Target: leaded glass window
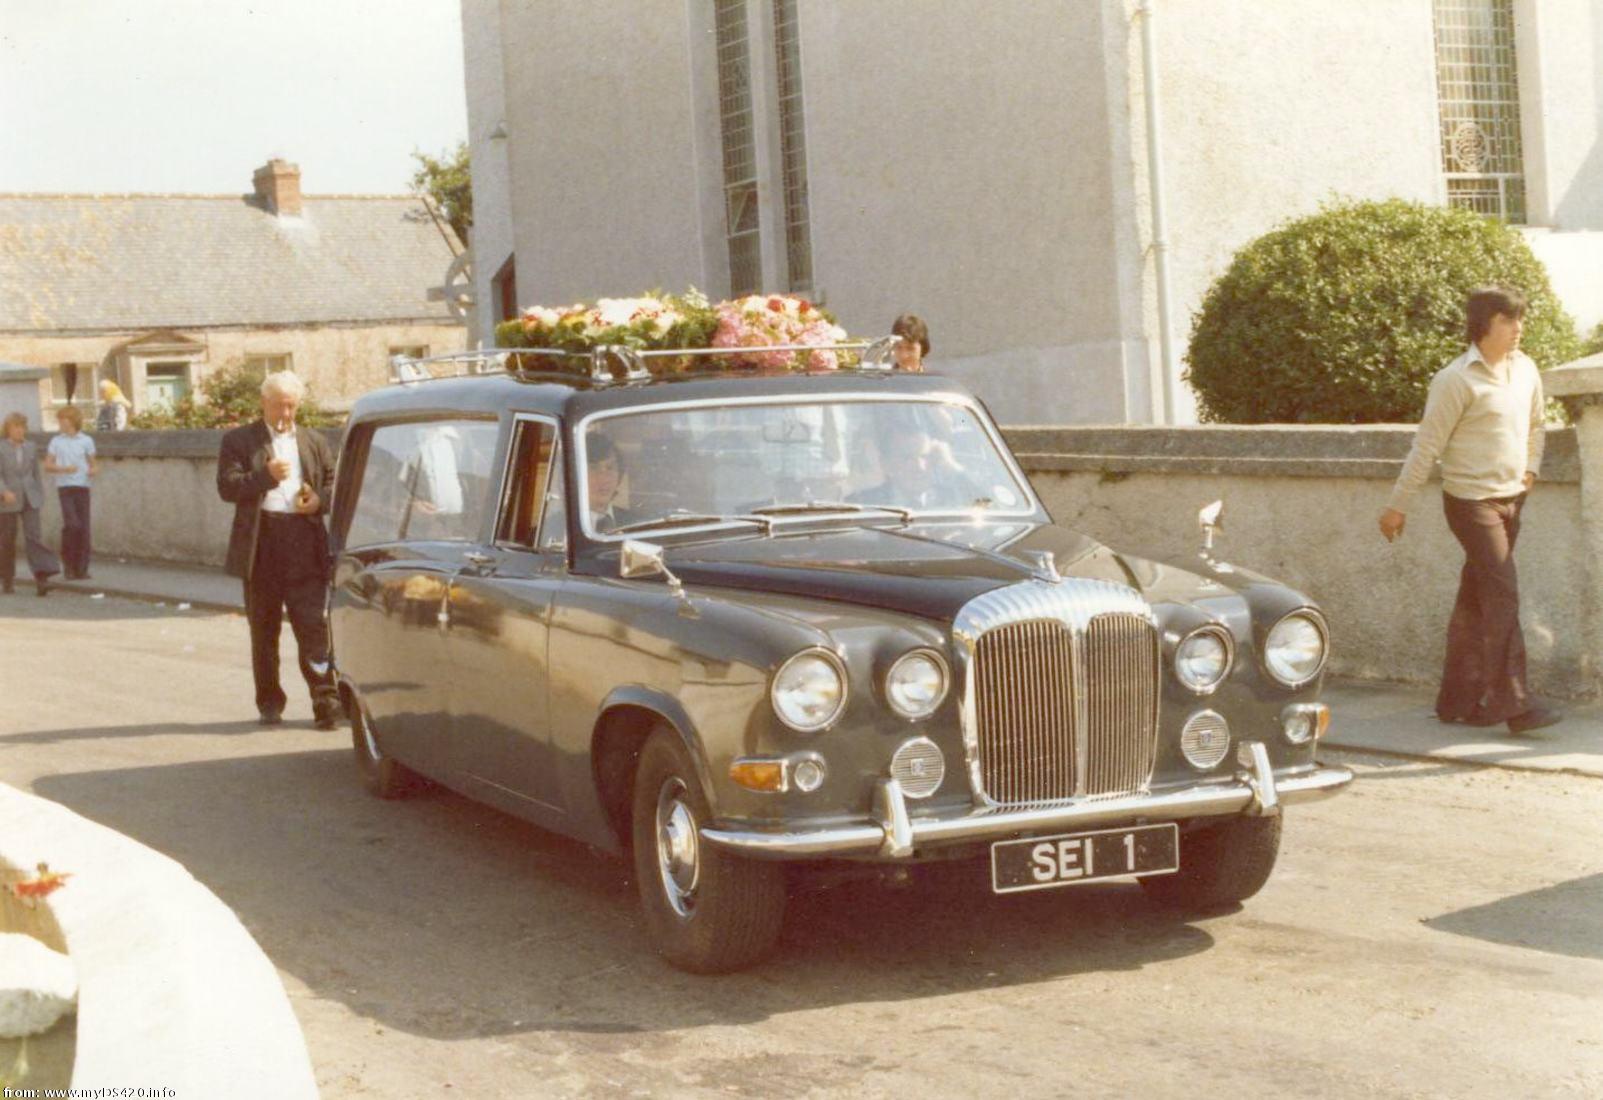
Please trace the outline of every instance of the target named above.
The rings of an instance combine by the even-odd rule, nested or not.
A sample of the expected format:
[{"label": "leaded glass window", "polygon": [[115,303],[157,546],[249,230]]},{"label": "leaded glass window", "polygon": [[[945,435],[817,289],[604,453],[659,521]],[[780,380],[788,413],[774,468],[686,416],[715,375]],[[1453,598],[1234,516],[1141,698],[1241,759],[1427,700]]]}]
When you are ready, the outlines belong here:
[{"label": "leaded glass window", "polygon": [[1465,207],[1516,225],[1526,223],[1525,187],[1513,21],[1513,0],[1433,0],[1442,160],[1450,205]]}]

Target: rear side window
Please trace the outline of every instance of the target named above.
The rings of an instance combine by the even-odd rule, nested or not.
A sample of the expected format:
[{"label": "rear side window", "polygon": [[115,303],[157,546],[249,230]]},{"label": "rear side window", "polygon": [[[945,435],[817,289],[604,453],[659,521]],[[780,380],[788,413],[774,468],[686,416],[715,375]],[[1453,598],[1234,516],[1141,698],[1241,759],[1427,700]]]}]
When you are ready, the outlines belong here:
[{"label": "rear side window", "polygon": [[360,486],[344,542],[348,548],[397,541],[473,541],[479,537],[489,498],[492,464],[500,426],[494,420],[444,420],[383,425],[375,430],[370,440]]}]

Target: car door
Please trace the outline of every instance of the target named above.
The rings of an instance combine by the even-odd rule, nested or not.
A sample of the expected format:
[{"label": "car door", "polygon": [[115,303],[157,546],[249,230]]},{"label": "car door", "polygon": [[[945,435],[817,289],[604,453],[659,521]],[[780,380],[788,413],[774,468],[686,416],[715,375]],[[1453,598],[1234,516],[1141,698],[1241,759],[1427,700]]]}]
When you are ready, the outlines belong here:
[{"label": "car door", "polygon": [[358,449],[362,465],[357,496],[346,527],[330,607],[338,667],[360,696],[388,754],[436,778],[449,779],[451,722],[447,643],[452,579],[462,570],[464,550],[476,534],[488,505],[489,459],[474,456],[493,451],[499,427],[495,419],[408,421],[379,425]]},{"label": "car door", "polygon": [[566,575],[565,523],[561,515],[561,457],[555,419],[522,413],[514,419],[497,512],[483,542],[466,552],[463,568],[452,580],[446,641],[451,669],[454,767],[472,786],[474,795],[537,821],[560,816],[563,807],[550,736],[547,663],[550,619],[555,591]]}]

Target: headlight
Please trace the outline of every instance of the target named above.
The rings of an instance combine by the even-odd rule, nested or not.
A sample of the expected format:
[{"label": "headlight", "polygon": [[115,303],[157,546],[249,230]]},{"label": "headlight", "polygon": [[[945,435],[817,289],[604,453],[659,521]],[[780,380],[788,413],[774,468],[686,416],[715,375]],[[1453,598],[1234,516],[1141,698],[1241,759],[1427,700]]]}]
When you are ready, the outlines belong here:
[{"label": "headlight", "polygon": [[945,661],[932,650],[915,650],[899,658],[886,675],[885,690],[888,703],[899,715],[911,719],[923,718],[934,712],[943,700],[947,690],[948,680]]},{"label": "headlight", "polygon": [[789,727],[804,732],[813,732],[826,728],[837,718],[846,701],[846,685],[844,673],[837,658],[822,649],[809,649],[794,655],[783,664],[774,677],[771,689],[771,700],[777,714]]},{"label": "headlight", "polygon": [[1185,686],[1198,693],[1210,692],[1219,684],[1229,671],[1231,660],[1231,644],[1223,631],[1214,627],[1205,627],[1194,632],[1182,640],[1175,652],[1174,664],[1175,674]]},{"label": "headlight", "polygon": [[1299,687],[1313,679],[1319,672],[1326,658],[1327,646],[1323,624],[1310,612],[1295,612],[1281,619],[1268,633],[1264,648],[1265,665],[1272,676],[1287,687]]}]

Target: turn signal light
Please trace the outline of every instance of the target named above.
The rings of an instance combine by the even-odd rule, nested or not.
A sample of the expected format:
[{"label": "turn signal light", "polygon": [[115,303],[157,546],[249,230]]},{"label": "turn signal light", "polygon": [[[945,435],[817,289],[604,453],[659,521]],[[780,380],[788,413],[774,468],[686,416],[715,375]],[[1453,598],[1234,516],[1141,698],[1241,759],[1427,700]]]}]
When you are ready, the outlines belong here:
[{"label": "turn signal light", "polygon": [[785,788],[785,770],[782,762],[775,760],[752,760],[736,759],[730,766],[729,774],[732,780],[742,786],[755,791],[770,792],[782,792]]}]

